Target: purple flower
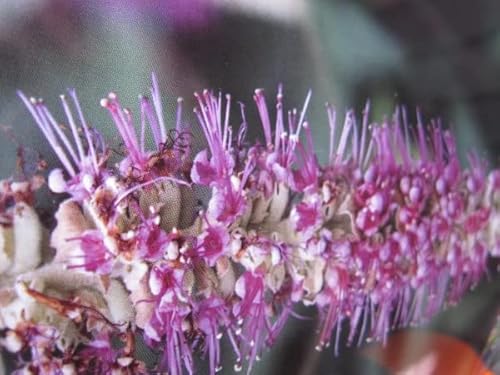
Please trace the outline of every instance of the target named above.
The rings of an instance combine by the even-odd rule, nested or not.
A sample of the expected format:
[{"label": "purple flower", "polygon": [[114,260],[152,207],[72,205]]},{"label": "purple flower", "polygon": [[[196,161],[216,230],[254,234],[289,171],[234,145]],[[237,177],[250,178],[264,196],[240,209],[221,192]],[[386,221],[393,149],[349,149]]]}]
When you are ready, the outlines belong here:
[{"label": "purple flower", "polygon": [[[145,182],[159,177],[175,175],[183,168],[183,157],[189,156],[181,153],[182,141],[186,137],[182,122],[182,100],[179,98],[175,129],[173,133],[168,133],[163,116],[162,102],[156,77],[153,73],[152,79],[151,100],[144,96],[140,97],[141,123],[139,137],[136,133],[131,111],[122,107],[115,93],[110,93],[107,98],[101,99],[101,106],[107,109],[123,141],[127,156],[120,164],[120,173],[139,182]],[[148,124],[155,146],[155,150],[151,151],[146,150],[146,128]],[[171,138],[174,133],[175,139]]]},{"label": "purple flower", "polygon": [[248,173],[240,180],[236,177],[232,179],[226,180],[224,185],[213,188],[212,195],[207,211],[207,215],[210,221],[214,219],[221,224],[228,224],[235,221],[238,218],[242,216],[248,207],[243,187],[248,177]]},{"label": "purple flower", "polygon": [[[80,237],[76,238],[68,239],[70,241],[77,241],[80,243],[80,247],[82,254],[81,256],[75,255],[75,261],[79,263],[72,263],[67,267],[72,268],[82,268],[86,271],[90,272],[94,272],[98,274],[108,274],[111,272],[115,255],[109,251],[104,242],[104,239],[100,231],[95,230],[86,230]],[[82,262],[78,262],[78,258],[82,258]]]},{"label": "purple flower", "polygon": [[202,151],[195,157],[193,168],[191,172],[191,178],[194,183],[205,185],[218,185],[222,183],[231,176],[234,166],[234,162],[231,156],[232,148],[232,129],[229,125],[229,116],[231,99],[229,95],[226,96],[226,105],[223,119],[222,97],[217,97],[205,89],[202,94],[194,93],[198,103],[198,108],[195,109],[195,113],[201,126],[210,150],[210,159],[206,150]]},{"label": "purple flower", "polygon": [[311,202],[301,202],[295,206],[295,211],[291,213],[291,217],[294,222],[294,227],[297,232],[306,234],[311,232],[317,230],[322,221],[323,215],[321,208],[321,204],[316,198],[318,197],[314,196],[311,200]]},{"label": "purple flower", "polygon": [[[156,370],[175,374],[194,373],[195,353],[200,352],[207,357],[212,375],[222,364],[219,339],[228,339],[235,354],[237,372],[246,364],[249,373],[265,346],[272,345],[299,303],[317,308],[319,319],[318,351],[333,342],[338,354],[342,327],[347,320],[349,328],[347,343],[360,345],[367,337],[385,341],[390,330],[425,321],[446,306],[458,301],[484,274],[488,257],[500,254],[500,171],[487,172],[486,163],[473,153],[469,158],[469,170],[461,167],[452,134],[433,121],[427,131],[419,113],[415,128],[409,125],[405,111],[399,109],[381,124],[369,124],[369,103],[359,126],[353,111],[346,112],[343,127],[337,124],[335,109],[327,104],[330,144],[327,164],[320,164],[313,148],[311,125],[305,113],[311,97],[308,93],[302,110],[284,111],[281,86],[278,91],[275,117],[270,115],[262,90],[256,90],[254,97],[265,139],[247,147],[245,137],[249,124],[241,104],[241,127],[233,133],[230,96],[215,95],[207,90],[195,95],[197,102],[195,113],[208,147],[192,158],[179,105],[174,130],[166,129],[158,86],[153,75],[152,99],[140,98],[141,130],[137,135],[130,111],[123,108],[113,93],[103,101],[121,137],[126,155],[116,168],[105,167],[106,151],[97,147],[93,130],[87,126],[74,96],[85,140],[80,139],[70,111],[66,111],[74,137],[75,149],[41,102],[23,99],[67,171],[53,170],[48,184],[56,191],[73,193],[75,215],[59,215],[61,221],[73,217],[82,223],[57,223],[59,228],[71,228],[77,248],[72,266],[100,276],[102,281],[124,283],[136,308],[136,331],[163,354]],[[90,332],[94,340],[87,351],[101,352],[109,368],[139,369],[128,355],[119,354],[96,333]],[[211,193],[201,210],[192,202],[205,199],[192,186],[202,186]],[[146,151],[144,138],[149,126],[156,148]],[[196,219],[181,226],[181,214]]]},{"label": "purple flower", "polygon": [[76,94],[75,90],[69,90],[69,94],[76,109],[80,123],[83,129],[85,145],[79,134],[79,129],[75,118],[70,108],[70,104],[65,96],[61,94],[61,100],[71,131],[74,145],[70,140],[42,101],[34,98],[28,99],[20,90],[18,94],[30,112],[39,128],[47,139],[66,171],[68,178],[64,177],[64,172],[60,169],[53,170],[49,176],[49,186],[55,193],[67,192],[73,195],[78,199],[82,199],[93,192],[105,174],[105,165],[107,157],[107,152],[104,148],[98,149],[96,143],[96,136],[85,119]]},{"label": "purple flower", "polygon": [[[223,368],[220,366],[221,358],[220,339],[222,338],[222,332],[219,331],[221,326],[230,326],[231,323],[228,308],[225,301],[218,297],[212,297],[201,301],[197,306],[196,304],[193,313],[195,324],[204,333],[204,352],[208,355],[209,361],[210,374],[213,375]],[[232,335],[229,330],[229,335]]]},{"label": "purple flower", "polygon": [[133,233],[138,259],[142,259],[153,262],[159,260],[164,257],[171,260],[176,260],[179,255],[178,233],[175,231],[167,233],[156,223],[159,221],[157,215],[152,218],[144,220],[141,224]]},{"label": "purple flower", "polygon": [[[248,357],[249,372],[254,362],[259,356],[265,343],[267,337],[267,333],[271,325],[267,314],[264,296],[265,289],[264,284],[264,275],[247,271],[237,281],[235,287],[235,292],[241,300],[233,306],[233,313],[237,319],[237,322],[240,327],[236,332],[243,339],[240,343],[240,353]],[[247,319],[250,315],[253,319]]]},{"label": "purple flower", "polygon": [[95,374],[147,374],[145,364],[133,358],[135,343],[132,331],[128,331],[120,335],[113,335],[109,332],[100,332],[95,334],[94,338],[80,347],[73,356],[75,373],[78,371]]},{"label": "purple flower", "polygon": [[229,246],[229,236],[225,227],[208,227],[201,235],[199,238],[200,242],[197,252],[198,256],[207,261],[207,263],[210,267],[214,267],[217,260],[228,250]]},{"label": "purple flower", "polygon": [[218,178],[217,171],[215,167],[211,165],[210,161],[208,157],[208,150],[204,150],[197,154],[193,161],[194,167],[192,170],[191,178],[193,182],[198,183],[204,185],[209,185]]}]

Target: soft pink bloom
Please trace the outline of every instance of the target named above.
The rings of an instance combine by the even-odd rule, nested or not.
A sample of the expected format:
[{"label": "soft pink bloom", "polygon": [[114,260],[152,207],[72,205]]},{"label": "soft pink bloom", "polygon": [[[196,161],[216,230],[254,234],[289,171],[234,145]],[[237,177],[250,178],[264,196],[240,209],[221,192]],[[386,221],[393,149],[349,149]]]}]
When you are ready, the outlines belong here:
[{"label": "soft pink bloom", "polygon": [[[340,347],[341,330],[347,320],[349,328],[347,343],[360,345],[367,337],[385,341],[390,330],[425,321],[449,304],[457,302],[484,274],[488,257],[500,254],[500,171],[487,172],[487,166],[476,154],[470,154],[468,170],[460,165],[453,135],[433,121],[427,131],[418,113],[416,126],[410,126],[402,108],[380,124],[370,124],[368,104],[358,125],[354,111],[347,112],[341,127],[334,108],[327,104],[329,132],[328,162],[320,164],[312,140],[313,124],[307,120],[308,94],[301,110],[284,111],[282,88],[278,90],[275,116],[270,114],[263,90],[256,90],[254,97],[264,136],[263,141],[248,145],[245,135],[250,124],[241,105],[242,120],[238,130],[232,128],[231,97],[206,91],[196,94],[195,116],[206,140],[206,148],[193,155],[181,114],[180,100],[175,123],[169,131],[164,121],[159,90],[154,76],[150,99],[140,97],[140,131],[136,131],[131,113],[123,108],[114,93],[101,102],[111,116],[127,153],[117,167],[106,166],[107,151],[83,116],[74,92],[70,92],[83,132],[79,131],[66,99],[62,99],[72,135],[71,142],[41,101],[20,96],[61,161],[62,168],[50,172],[49,185],[53,191],[71,193],[73,201],[63,203],[57,215],[58,225],[52,237],[54,245],[70,268],[99,275],[103,283],[124,283],[135,306],[135,322],[148,343],[163,352],[157,370],[173,374],[194,373],[195,354],[199,351],[207,357],[212,375],[222,364],[219,339],[226,337],[235,353],[235,370],[251,369],[265,347],[272,345],[299,303],[317,308],[319,319],[318,351],[333,341],[336,354]],[[140,371],[141,365],[107,345],[110,335],[127,333],[126,327],[110,326],[106,332],[89,332],[92,339],[84,353],[102,354],[106,364],[100,370],[121,366],[129,371]],[[145,149],[145,131],[150,131],[155,144],[152,150]],[[197,186],[212,193],[208,197],[196,196]],[[201,205],[185,201],[186,189]],[[181,216],[196,219],[181,225]],[[65,306],[75,301],[57,302]],[[1,207],[5,218],[9,210]]]}]

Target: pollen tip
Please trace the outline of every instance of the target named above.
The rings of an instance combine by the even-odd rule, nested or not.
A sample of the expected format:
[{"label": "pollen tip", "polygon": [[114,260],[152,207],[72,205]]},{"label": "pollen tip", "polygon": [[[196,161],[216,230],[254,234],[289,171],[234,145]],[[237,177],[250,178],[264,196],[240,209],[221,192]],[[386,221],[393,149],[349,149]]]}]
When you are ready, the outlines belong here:
[{"label": "pollen tip", "polygon": [[100,105],[105,108],[109,107],[109,100],[106,98],[102,98],[100,101]]}]

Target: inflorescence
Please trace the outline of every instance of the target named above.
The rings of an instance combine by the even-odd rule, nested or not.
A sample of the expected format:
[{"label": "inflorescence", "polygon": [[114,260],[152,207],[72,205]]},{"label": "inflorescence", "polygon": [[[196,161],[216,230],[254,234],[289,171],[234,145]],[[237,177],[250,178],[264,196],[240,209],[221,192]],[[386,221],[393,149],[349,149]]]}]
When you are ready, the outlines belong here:
[{"label": "inflorescence", "polygon": [[[101,135],[86,120],[74,90],[60,98],[68,121],[64,129],[40,100],[18,93],[63,166],[48,173],[48,185],[52,192],[70,196],[60,204],[55,215],[57,225],[49,237],[54,256],[42,259],[43,228],[33,207],[39,178],[15,183],[11,178],[2,182],[0,200],[0,346],[16,355],[19,373],[54,374],[135,374],[150,371],[134,355],[135,341],[139,336],[161,356],[154,369],[176,375],[193,372],[196,352],[207,358],[211,375],[221,369],[221,339],[225,336],[234,351],[234,370],[251,369],[264,348],[273,344],[298,305],[313,306],[319,314],[317,351],[333,342],[337,353],[341,326],[349,324],[348,343],[358,345],[367,338],[384,341],[391,329],[422,322],[458,299],[484,275],[488,256],[500,255],[500,170],[488,174],[486,164],[475,154],[469,155],[469,169],[461,168],[453,136],[435,121],[425,128],[419,116],[416,127],[409,126],[403,109],[380,124],[370,123],[368,104],[358,125],[354,112],[348,111],[341,127],[332,106],[327,105],[330,145],[327,164],[321,165],[315,153],[311,129],[306,114],[310,93],[301,111],[284,111],[281,87],[278,92],[275,115],[271,116],[262,90],[256,90],[254,97],[264,134],[263,141],[250,145],[245,135],[249,126],[241,105],[242,123],[236,131],[230,119],[231,97],[206,91],[194,94],[198,105],[194,111],[208,147],[193,156],[192,132],[182,117],[182,99],[179,103],[174,129],[166,129],[158,84],[154,76],[151,97],[140,97],[140,128],[135,127],[131,112],[122,106],[114,92],[101,101],[119,132],[125,154],[116,166],[110,161],[114,154]],[[211,192],[203,203],[203,190]],[[148,148],[148,139],[153,139],[153,148]]]}]

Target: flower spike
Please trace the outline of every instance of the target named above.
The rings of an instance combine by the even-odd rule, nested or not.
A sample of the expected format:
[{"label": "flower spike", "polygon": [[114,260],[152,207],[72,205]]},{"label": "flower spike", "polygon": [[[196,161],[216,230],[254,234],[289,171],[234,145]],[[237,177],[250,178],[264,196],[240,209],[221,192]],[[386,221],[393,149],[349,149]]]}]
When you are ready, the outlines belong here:
[{"label": "flower spike", "polygon": [[[261,88],[253,95],[264,140],[250,144],[245,135],[256,119],[247,118],[240,102],[241,121],[237,133],[231,114],[231,96],[205,90],[196,94],[194,114],[208,146],[191,157],[190,137],[182,119],[183,101],[178,99],[174,129],[166,129],[157,77],[152,75],[151,99],[140,97],[140,130],[136,130],[131,112],[123,107],[113,92],[101,103],[109,112],[123,142],[125,155],[116,167],[106,166],[107,153],[96,131],[87,123],[74,90],[68,93],[77,116],[70,111],[70,100],[61,97],[72,137],[62,129],[41,100],[21,98],[64,167],[50,172],[49,185],[54,192],[68,192],[73,196],[59,205],[50,245],[57,251],[53,261],[38,268],[34,261],[12,268],[0,268],[17,284],[4,286],[10,299],[0,311],[1,346],[18,355],[20,368],[54,373],[141,374],[148,370],[176,375],[195,374],[196,355],[206,358],[210,375],[220,371],[223,356],[221,340],[227,340],[234,353],[234,370],[251,372],[263,351],[275,342],[289,319],[301,317],[294,311],[301,305],[314,307],[318,316],[317,351],[333,344],[336,356],[345,344],[359,346],[366,340],[386,341],[391,330],[424,322],[444,308],[456,302],[485,275],[487,259],[500,255],[500,170],[491,170],[476,153],[469,153],[467,169],[460,165],[454,136],[436,120],[426,126],[419,110],[413,127],[403,106],[379,123],[370,122],[370,103],[366,102],[359,124],[354,111],[347,111],[341,125],[335,107],[326,104],[329,146],[327,163],[321,165],[315,152],[312,130],[321,128],[305,115],[312,95],[308,92],[301,111],[284,109],[282,85],[278,87],[274,115]],[[26,191],[31,185],[0,184],[0,245],[0,260],[15,264],[20,225],[38,225]],[[139,336],[160,355],[154,369],[147,369],[134,355],[135,336]],[[148,126],[155,144],[154,150],[146,150],[145,141]],[[341,328],[348,326],[347,339],[343,344]],[[61,283],[70,277],[75,286]],[[34,299],[46,304],[26,303]]]}]

